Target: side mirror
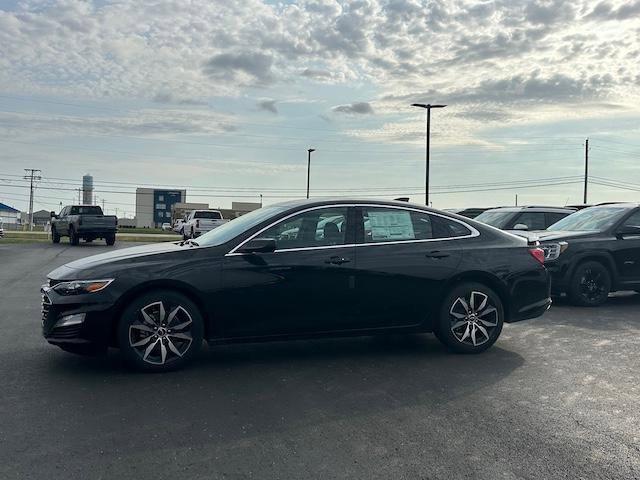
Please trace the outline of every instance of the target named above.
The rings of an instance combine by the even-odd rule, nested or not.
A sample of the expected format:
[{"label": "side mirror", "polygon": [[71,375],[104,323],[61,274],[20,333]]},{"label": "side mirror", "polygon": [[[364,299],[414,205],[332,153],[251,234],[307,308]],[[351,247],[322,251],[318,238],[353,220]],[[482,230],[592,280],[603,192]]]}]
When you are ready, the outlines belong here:
[{"label": "side mirror", "polygon": [[524,231],[528,231],[529,227],[525,224],[519,223],[512,228],[515,230]]},{"label": "side mirror", "polygon": [[237,251],[240,253],[273,253],[276,249],[276,243],[275,239],[271,238],[254,238]]},{"label": "side mirror", "polygon": [[617,232],[617,237],[621,238],[625,236],[640,236],[640,226],[638,226],[627,225],[619,228]]},{"label": "side mirror", "polygon": [[50,212],[50,217],[56,219],[54,218],[58,218],[58,215],[53,211]]}]

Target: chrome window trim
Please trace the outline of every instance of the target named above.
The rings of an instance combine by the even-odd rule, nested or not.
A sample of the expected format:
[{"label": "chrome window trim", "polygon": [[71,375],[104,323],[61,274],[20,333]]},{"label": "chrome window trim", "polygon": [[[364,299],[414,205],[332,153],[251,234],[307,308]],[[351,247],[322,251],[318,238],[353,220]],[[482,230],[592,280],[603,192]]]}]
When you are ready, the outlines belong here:
[{"label": "chrome window trim", "polygon": [[349,207],[370,207],[414,211],[420,213],[437,216],[461,224],[471,232],[469,235],[453,237],[446,237],[430,239],[408,240],[399,240],[384,242],[358,243],[348,244],[323,246],[303,247],[283,249],[277,249],[272,253],[314,250],[374,246],[415,243],[424,243],[437,241],[456,240],[476,237],[480,235],[479,231],[467,223],[451,217],[434,212],[429,211],[407,206],[403,206],[363,203],[347,203],[343,204],[324,205],[311,207],[292,213],[264,227],[229,251],[225,256],[238,256],[247,255],[247,253],[237,252],[238,249],[273,226],[294,216],[318,209]]}]

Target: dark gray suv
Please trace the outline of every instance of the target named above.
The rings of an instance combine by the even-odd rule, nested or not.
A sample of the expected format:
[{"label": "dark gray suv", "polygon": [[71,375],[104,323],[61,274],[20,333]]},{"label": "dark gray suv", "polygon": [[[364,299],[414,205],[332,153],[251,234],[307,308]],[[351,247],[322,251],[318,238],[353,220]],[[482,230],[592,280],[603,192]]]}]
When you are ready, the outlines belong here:
[{"label": "dark gray suv", "polygon": [[534,231],[545,230],[550,226],[569,215],[576,212],[576,208],[562,207],[534,206],[517,206],[513,207],[501,207],[488,210],[484,212],[475,218],[476,220],[503,230],[528,231]]}]

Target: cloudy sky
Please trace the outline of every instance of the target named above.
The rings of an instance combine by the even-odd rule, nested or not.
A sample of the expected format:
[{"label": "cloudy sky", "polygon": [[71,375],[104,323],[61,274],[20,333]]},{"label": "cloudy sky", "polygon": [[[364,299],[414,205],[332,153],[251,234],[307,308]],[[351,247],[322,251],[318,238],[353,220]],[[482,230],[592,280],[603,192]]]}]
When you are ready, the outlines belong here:
[{"label": "cloudy sky", "polygon": [[340,195],[389,197],[409,195],[414,201],[424,202],[424,112],[408,105],[415,102],[448,104],[432,114],[432,202],[437,208],[513,204],[517,192],[520,203],[581,203],[585,138],[590,138],[590,202],[640,198],[640,0],[445,1],[387,0],[272,2],[268,1],[2,0],[0,4],[0,201],[25,210],[28,191],[21,177],[24,167],[43,170],[36,194],[36,209],[70,203],[84,173],[94,174],[97,198],[112,212],[133,214],[135,186],[186,186],[189,200],[227,207],[234,200],[271,202],[304,195],[306,183],[306,149],[313,146],[311,196]]}]

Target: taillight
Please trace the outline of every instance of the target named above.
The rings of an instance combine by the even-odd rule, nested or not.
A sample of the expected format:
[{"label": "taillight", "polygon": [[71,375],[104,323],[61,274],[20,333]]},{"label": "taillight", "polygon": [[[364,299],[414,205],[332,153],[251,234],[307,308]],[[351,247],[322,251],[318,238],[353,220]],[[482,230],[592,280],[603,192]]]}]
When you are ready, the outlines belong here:
[{"label": "taillight", "polygon": [[544,264],[545,256],[543,249],[536,247],[537,248],[533,248],[529,249],[529,253],[541,264]]}]

